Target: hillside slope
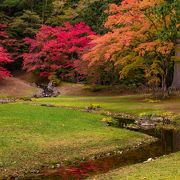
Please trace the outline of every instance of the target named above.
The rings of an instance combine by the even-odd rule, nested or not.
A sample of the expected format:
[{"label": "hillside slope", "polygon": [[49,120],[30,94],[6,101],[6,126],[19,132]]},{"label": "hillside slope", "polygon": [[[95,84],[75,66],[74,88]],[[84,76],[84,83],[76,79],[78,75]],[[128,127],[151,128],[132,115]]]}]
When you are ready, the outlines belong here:
[{"label": "hillside slope", "polygon": [[36,92],[38,91],[38,88],[32,86],[31,84],[24,81],[18,78],[13,77],[9,77],[11,78],[4,79],[0,81],[0,97],[27,97],[31,96]]}]

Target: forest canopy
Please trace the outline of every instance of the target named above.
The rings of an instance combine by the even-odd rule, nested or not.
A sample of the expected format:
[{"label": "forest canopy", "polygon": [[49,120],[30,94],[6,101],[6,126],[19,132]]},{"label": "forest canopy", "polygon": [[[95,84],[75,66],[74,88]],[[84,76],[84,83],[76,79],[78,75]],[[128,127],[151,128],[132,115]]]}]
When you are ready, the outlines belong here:
[{"label": "forest canopy", "polygon": [[83,81],[91,83],[107,85],[114,84],[121,84],[137,86],[145,85],[149,87],[162,87],[165,92],[172,81],[173,67],[173,61],[171,57],[174,56],[176,41],[179,36],[179,5],[178,0],[121,0],[82,0],[0,0],[0,49],[1,57],[0,62],[1,78],[11,75],[9,71],[22,70],[30,71],[41,77],[45,77],[50,80],[52,76],[58,79],[62,80],[78,82]]}]

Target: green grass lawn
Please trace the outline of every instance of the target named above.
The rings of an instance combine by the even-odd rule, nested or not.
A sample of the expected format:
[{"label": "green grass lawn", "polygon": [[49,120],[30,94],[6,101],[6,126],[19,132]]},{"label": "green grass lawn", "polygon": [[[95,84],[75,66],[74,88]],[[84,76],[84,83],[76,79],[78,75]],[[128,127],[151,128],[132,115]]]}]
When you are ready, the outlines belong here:
[{"label": "green grass lawn", "polygon": [[[102,115],[82,112],[75,110],[65,109],[61,107],[71,107],[84,108],[91,105],[101,106],[103,110],[115,112],[122,112],[135,114],[146,113],[156,113],[164,111],[171,111],[175,113],[180,113],[180,98],[175,98],[153,103],[149,102],[145,102],[143,96],[137,95],[131,96],[94,97],[70,97],[62,96],[55,98],[47,98],[33,99],[33,101],[25,103],[20,101],[20,103],[0,105],[0,176],[9,175],[22,174],[31,170],[38,168],[42,165],[47,164],[47,165],[62,162],[66,162],[74,160],[93,156],[97,154],[112,151],[116,149],[121,149],[132,146],[149,138],[149,136],[123,129],[118,129],[106,126],[100,121],[103,117]],[[128,177],[132,178],[139,177],[141,178],[140,174],[143,173],[146,175],[152,163],[149,163],[130,167],[125,169],[125,174],[121,177],[126,178],[128,172],[133,172]],[[177,160],[172,158],[179,158],[179,154],[172,157],[158,161],[153,165],[157,171],[160,171],[159,175],[161,175],[161,170],[166,169],[166,168],[171,159],[175,164]],[[60,107],[58,108],[53,107],[53,108],[38,106],[35,104],[52,104]],[[119,179],[119,175],[120,169],[113,178]],[[161,162],[168,162],[161,167]],[[172,169],[171,166],[173,163],[169,163],[170,170]],[[174,168],[174,173],[176,173],[176,168]]]},{"label": "green grass lawn", "polygon": [[109,111],[122,112],[135,114],[146,113],[157,113],[163,111],[171,111],[176,113],[180,113],[180,98],[173,98],[168,100],[164,100],[159,102],[153,102],[155,103],[144,101],[145,98],[141,95],[132,95],[130,96],[120,96],[92,97],[77,97],[79,96],[74,97],[70,97],[60,96],[56,98],[47,98],[33,99],[33,103],[42,104],[52,104],[58,106],[77,107],[84,108],[91,105],[91,104],[95,105],[99,105],[105,110]]},{"label": "green grass lawn", "polygon": [[135,114],[143,112],[156,112],[160,110],[154,107],[152,107],[152,104],[143,102],[144,101],[137,100],[137,96],[115,96],[107,97],[109,96],[103,97],[71,97],[59,96],[61,97],[53,98],[47,98],[33,99],[33,103],[41,103],[52,104],[58,106],[77,107],[84,108],[93,104],[94,106],[99,105],[105,110],[118,112],[135,113]]},{"label": "green grass lawn", "polygon": [[[51,98],[43,99],[34,99],[34,103],[42,103],[53,104],[59,106],[68,106],[79,107],[83,108],[88,106],[92,104],[96,105],[100,105],[104,110],[110,111],[130,113],[137,115],[141,113],[157,113],[165,111],[169,111],[178,114],[180,113],[180,98],[177,97],[161,101],[155,102],[154,103],[150,102],[144,101],[143,97],[138,95],[131,96],[125,96],[103,97],[59,97],[55,99]],[[109,173],[107,174],[98,176],[92,179],[99,180],[111,179],[116,180],[136,180],[134,179],[143,180],[145,179],[150,180],[179,180],[180,176],[180,169],[179,171],[180,163],[180,152],[175,154],[161,158],[153,162],[126,167]]]},{"label": "green grass lawn", "polygon": [[146,163],[143,163],[135,165],[129,166],[115,170],[109,173],[95,177],[91,178],[94,180],[179,180],[180,178],[180,152],[166,156],[168,157],[162,157],[154,161]]},{"label": "green grass lawn", "polygon": [[[0,106],[0,178],[5,175],[15,175],[16,173],[21,174],[40,167],[41,165],[68,161],[85,157],[89,157],[96,154],[107,152],[117,149],[122,149],[126,147],[130,147],[138,143],[150,138],[150,137],[140,133],[133,132],[123,129],[118,129],[105,126],[100,120],[104,117],[100,115],[71,110],[60,108],[53,108],[43,107],[25,104],[5,104]],[[59,101],[63,104],[63,100],[67,99],[69,98],[59,98],[53,99],[55,102]]]}]

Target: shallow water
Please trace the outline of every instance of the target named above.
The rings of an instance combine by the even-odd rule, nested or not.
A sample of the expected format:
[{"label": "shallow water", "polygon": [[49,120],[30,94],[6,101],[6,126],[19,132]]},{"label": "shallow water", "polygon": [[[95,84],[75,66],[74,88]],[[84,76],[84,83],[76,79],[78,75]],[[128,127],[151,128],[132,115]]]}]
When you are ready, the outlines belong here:
[{"label": "shallow water", "polygon": [[103,157],[95,160],[90,160],[86,162],[77,163],[77,165],[64,167],[61,167],[53,169],[44,169],[40,174],[32,176],[27,177],[23,180],[52,180],[77,180],[84,179],[90,176],[105,173],[111,170],[128,165],[130,165],[143,162],[149,159],[150,158],[156,158],[161,156],[167,154],[178,151],[180,150],[180,131],[170,130],[148,130],[146,133],[160,138],[159,139],[158,141],[147,145],[141,145],[141,146],[131,150],[126,150],[122,152],[121,153],[120,151],[118,155],[111,155],[107,157]]}]

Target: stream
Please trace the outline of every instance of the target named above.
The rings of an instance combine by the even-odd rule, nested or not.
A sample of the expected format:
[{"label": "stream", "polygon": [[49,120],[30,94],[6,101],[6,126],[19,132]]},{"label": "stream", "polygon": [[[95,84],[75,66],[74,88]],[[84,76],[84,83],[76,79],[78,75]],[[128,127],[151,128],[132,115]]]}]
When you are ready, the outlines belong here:
[{"label": "stream", "polygon": [[167,130],[159,129],[161,130],[153,129],[148,129],[144,130],[139,130],[142,132],[158,138],[157,141],[150,144],[144,144],[132,149],[121,151],[114,155],[111,155],[93,160],[89,160],[84,162],[80,162],[71,166],[57,167],[53,169],[46,169],[42,170],[40,174],[29,176],[22,179],[27,180],[80,180],[95,175],[106,173],[111,170],[125,166],[134,164],[139,163],[147,162],[152,160],[158,157],[172,153],[180,150],[180,131],[174,130]]}]

